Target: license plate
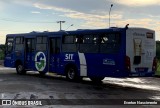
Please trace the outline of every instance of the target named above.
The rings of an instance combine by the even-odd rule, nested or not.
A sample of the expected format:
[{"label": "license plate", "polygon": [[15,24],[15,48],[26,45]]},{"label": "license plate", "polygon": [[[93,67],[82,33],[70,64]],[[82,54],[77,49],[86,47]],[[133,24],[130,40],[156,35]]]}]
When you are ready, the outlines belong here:
[{"label": "license plate", "polygon": [[147,73],[148,69],[149,68],[135,68],[136,72],[145,72],[146,71]]},{"label": "license plate", "polygon": [[138,71],[144,71],[146,69],[140,68],[139,67]]}]

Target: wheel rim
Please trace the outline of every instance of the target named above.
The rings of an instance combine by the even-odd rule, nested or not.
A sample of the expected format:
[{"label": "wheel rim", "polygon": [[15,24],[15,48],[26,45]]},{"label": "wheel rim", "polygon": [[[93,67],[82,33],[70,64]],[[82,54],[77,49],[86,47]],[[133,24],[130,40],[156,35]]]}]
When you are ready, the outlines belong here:
[{"label": "wheel rim", "polygon": [[68,78],[72,80],[73,79],[75,78],[75,73],[74,69],[70,68],[68,71]]},{"label": "wheel rim", "polygon": [[18,65],[17,70],[19,71],[17,72],[22,72],[23,68],[23,66],[22,65]]}]

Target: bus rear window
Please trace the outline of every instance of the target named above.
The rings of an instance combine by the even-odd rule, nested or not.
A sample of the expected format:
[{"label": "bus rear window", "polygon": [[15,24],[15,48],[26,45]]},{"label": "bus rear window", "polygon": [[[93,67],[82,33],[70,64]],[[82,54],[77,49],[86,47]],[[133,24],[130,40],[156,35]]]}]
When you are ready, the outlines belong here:
[{"label": "bus rear window", "polygon": [[147,38],[152,39],[153,39],[153,33],[147,33],[146,36]]}]

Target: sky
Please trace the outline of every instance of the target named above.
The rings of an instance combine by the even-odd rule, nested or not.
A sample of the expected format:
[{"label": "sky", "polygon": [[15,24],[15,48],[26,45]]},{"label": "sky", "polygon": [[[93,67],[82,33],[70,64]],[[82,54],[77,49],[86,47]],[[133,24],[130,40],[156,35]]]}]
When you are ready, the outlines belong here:
[{"label": "sky", "polygon": [[113,5],[110,14],[110,26],[115,27],[125,27],[126,24],[129,24],[129,27],[140,27],[152,29],[156,31],[156,40],[160,40],[160,12],[159,14],[160,6],[160,0],[0,0],[0,44],[5,44],[5,37],[7,34],[22,33],[28,33],[34,31],[59,31],[60,27],[57,21],[67,21],[62,24],[62,29],[65,30],[88,29],[94,29],[109,28],[109,11],[112,3]]}]

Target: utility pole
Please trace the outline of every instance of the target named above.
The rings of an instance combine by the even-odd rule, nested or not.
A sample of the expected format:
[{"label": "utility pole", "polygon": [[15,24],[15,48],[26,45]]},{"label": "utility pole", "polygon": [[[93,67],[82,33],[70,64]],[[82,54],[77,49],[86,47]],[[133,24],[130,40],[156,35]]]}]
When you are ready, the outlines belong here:
[{"label": "utility pole", "polygon": [[109,11],[109,29],[110,27],[110,17],[111,9],[113,6],[113,5],[112,3]]},{"label": "utility pole", "polygon": [[64,23],[66,22],[64,21],[57,21],[57,23],[60,23],[60,31],[62,30],[62,26],[61,28],[63,22]]}]

